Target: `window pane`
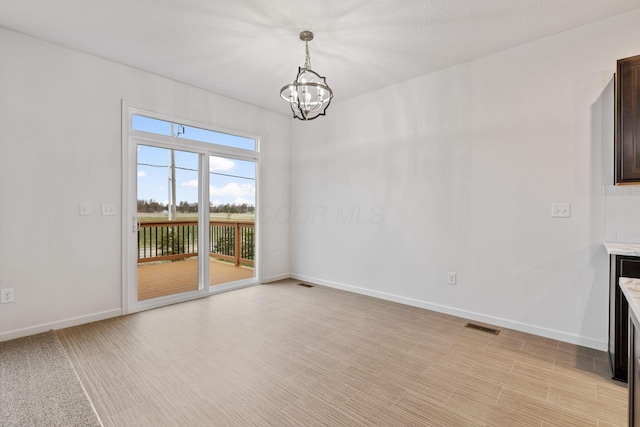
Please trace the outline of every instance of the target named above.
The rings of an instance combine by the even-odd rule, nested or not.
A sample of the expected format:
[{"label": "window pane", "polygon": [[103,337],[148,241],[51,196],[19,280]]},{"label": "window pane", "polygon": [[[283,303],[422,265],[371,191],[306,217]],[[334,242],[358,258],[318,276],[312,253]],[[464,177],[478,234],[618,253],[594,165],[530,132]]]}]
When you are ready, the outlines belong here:
[{"label": "window pane", "polygon": [[138,301],[200,289],[198,263],[198,187],[199,183],[198,166],[199,154],[142,145],[138,144],[137,149],[137,217],[139,225],[138,234]]},{"label": "window pane", "polygon": [[147,132],[168,136],[171,136],[220,145],[254,151],[256,150],[256,141],[253,139],[217,132],[201,128],[174,123],[172,128],[172,123],[170,122],[138,115],[132,115],[132,129]]},{"label": "window pane", "polygon": [[[221,206],[229,206],[236,207],[234,213],[239,213],[242,206],[242,212],[249,212],[246,207],[255,208],[255,175],[256,167],[255,162],[214,156],[210,156],[210,194],[212,207],[218,207],[224,211]],[[252,214],[249,219],[253,220]]]},{"label": "window pane", "polygon": [[251,278],[255,277],[255,186],[256,166],[254,162],[222,157],[210,156],[210,200],[209,204],[210,220],[210,286]]}]

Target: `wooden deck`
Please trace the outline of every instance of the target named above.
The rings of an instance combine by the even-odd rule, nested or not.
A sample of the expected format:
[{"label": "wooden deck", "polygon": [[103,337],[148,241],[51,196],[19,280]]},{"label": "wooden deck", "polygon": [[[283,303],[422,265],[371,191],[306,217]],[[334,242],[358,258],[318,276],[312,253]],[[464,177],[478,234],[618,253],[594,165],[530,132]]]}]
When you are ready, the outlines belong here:
[{"label": "wooden deck", "polygon": [[[138,264],[138,300],[142,300],[194,290],[198,289],[198,277],[197,258],[192,258],[182,261]],[[210,259],[209,285],[212,286],[254,277],[255,273],[254,268],[244,267],[237,267],[230,263]]]}]

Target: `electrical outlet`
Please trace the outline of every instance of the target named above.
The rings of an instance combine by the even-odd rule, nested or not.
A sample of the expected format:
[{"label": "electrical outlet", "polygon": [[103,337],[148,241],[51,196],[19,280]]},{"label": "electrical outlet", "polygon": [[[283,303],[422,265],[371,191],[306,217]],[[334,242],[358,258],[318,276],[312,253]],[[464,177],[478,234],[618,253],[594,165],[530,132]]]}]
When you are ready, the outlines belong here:
[{"label": "electrical outlet", "polygon": [[14,289],[12,288],[8,288],[4,289],[0,289],[0,303],[10,303],[14,301]]},{"label": "electrical outlet", "polygon": [[449,272],[448,275],[447,279],[447,283],[450,285],[456,285],[457,283],[457,277],[456,273],[453,272]]},{"label": "electrical outlet", "polygon": [[282,259],[281,258],[281,256],[280,251],[276,251],[275,255],[275,259],[278,260]]}]

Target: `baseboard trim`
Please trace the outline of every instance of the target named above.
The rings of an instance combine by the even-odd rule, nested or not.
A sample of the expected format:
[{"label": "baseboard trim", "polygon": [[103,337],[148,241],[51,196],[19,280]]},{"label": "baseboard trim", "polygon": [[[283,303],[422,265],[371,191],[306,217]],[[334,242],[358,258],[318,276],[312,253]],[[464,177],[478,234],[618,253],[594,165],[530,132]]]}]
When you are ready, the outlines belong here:
[{"label": "baseboard trim", "polygon": [[285,274],[281,274],[264,278],[262,279],[261,283],[269,283],[277,281],[282,280],[288,279],[292,277],[290,274],[286,273]]},{"label": "baseboard trim", "polygon": [[397,295],[368,289],[294,273],[289,276],[294,279],[368,296],[447,314],[459,317],[515,330],[565,342],[590,348],[602,351],[607,351],[608,347],[608,343],[604,341],[528,324],[498,317],[452,307]]},{"label": "baseboard trim", "polygon": [[65,328],[93,322],[119,316],[122,315],[122,309],[118,308],[101,312],[65,319],[58,321],[47,323],[0,333],[0,342],[32,335],[49,331],[50,330],[64,329]]},{"label": "baseboard trim", "polygon": [[[608,342],[572,334],[493,316],[420,300],[335,282],[295,273],[272,276],[263,279],[261,283],[268,283],[289,278],[368,296],[443,313],[467,319],[490,324],[565,342],[604,351],[608,350]],[[121,308],[91,314],[33,326],[0,333],[0,342],[36,334],[51,330],[61,329],[119,316],[123,314]]]}]

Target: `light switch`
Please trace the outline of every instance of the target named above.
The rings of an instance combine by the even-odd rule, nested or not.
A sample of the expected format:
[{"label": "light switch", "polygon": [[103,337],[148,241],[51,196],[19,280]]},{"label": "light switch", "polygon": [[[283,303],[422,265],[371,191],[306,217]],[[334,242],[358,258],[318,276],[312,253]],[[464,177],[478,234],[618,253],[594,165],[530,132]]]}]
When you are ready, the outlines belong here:
[{"label": "light switch", "polygon": [[116,205],[114,204],[106,203],[101,204],[102,216],[115,216],[116,214]]},{"label": "light switch", "polygon": [[552,217],[555,218],[570,218],[571,216],[571,204],[569,203],[553,203],[552,206]]},{"label": "light switch", "polygon": [[90,202],[81,202],[79,206],[79,215],[82,216],[87,216],[91,214],[91,206]]}]

